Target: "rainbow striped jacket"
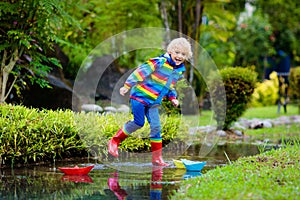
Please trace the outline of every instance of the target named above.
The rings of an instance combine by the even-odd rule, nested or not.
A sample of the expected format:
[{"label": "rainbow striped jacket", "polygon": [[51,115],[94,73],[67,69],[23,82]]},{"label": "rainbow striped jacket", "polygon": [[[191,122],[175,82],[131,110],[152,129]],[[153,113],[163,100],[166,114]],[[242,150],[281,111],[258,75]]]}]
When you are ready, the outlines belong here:
[{"label": "rainbow striped jacket", "polygon": [[141,65],[134,71],[130,75],[125,82],[124,87],[131,89],[130,94],[130,98],[134,99],[146,105],[150,106],[156,104],[161,104],[162,99],[166,98],[170,100],[177,98],[177,94],[174,88],[175,85],[178,80],[184,77],[183,74],[185,71],[185,67],[183,63],[177,67],[173,61],[168,53],[165,54],[155,58],[150,59]]}]

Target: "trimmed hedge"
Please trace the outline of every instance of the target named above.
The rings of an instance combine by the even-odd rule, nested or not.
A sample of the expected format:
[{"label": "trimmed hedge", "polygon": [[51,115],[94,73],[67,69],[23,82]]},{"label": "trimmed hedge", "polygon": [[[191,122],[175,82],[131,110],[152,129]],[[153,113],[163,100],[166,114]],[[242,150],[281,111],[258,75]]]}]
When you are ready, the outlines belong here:
[{"label": "trimmed hedge", "polygon": [[[228,130],[231,124],[237,120],[246,111],[248,104],[251,100],[252,95],[254,90],[257,76],[256,72],[248,68],[236,67],[228,67],[220,70],[220,74],[222,78],[221,82],[216,75],[212,76],[209,81],[209,85],[211,86],[211,97],[214,102],[214,106],[213,110],[218,124],[218,129]],[[223,87],[225,88],[226,96],[226,102],[217,101],[219,97]],[[224,113],[224,108],[226,110]],[[226,116],[223,114],[226,113]]]},{"label": "trimmed hedge", "polygon": [[8,164],[27,163],[53,160],[60,157],[69,157],[74,155],[72,154],[81,154],[84,149],[84,146],[78,134],[78,130],[75,125],[72,112],[59,110],[58,111],[30,109],[22,106],[2,105],[0,107],[0,152],[1,164]]},{"label": "trimmed hedge", "polygon": [[[126,121],[130,119],[131,115],[127,113],[120,113],[101,115],[94,113],[75,113],[70,110],[56,110],[58,111],[46,110],[30,109],[23,106],[15,106],[4,104],[0,106],[0,164],[9,165],[34,163],[66,158],[87,156],[93,153],[102,153],[107,154],[107,142]],[[147,151],[150,149],[149,130],[149,125],[147,124],[143,128],[135,133],[122,143],[120,147],[127,151]],[[184,131],[181,127],[187,128],[188,125],[180,126],[181,118],[177,115],[161,116],[163,144],[166,144],[175,138],[179,130]]]},{"label": "trimmed hedge", "polygon": [[298,111],[300,114],[300,67],[296,67],[291,69],[290,80],[289,79],[290,84],[289,95],[290,97],[293,102],[298,103]]}]

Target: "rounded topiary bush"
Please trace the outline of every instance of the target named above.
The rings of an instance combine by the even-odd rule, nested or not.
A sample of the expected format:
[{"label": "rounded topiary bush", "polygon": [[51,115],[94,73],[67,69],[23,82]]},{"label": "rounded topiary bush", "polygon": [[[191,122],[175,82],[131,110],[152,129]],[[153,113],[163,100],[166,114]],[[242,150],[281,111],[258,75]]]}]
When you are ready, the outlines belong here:
[{"label": "rounded topiary bush", "polygon": [[299,114],[300,112],[300,89],[299,91],[300,85],[300,67],[295,67],[297,68],[292,68],[291,71],[289,80],[290,84],[289,95],[292,101],[296,103],[297,102],[298,102]]},{"label": "rounded topiary bush", "polygon": [[[228,67],[220,70],[220,74],[222,78],[222,82],[216,75],[211,76],[209,83],[211,94],[210,93],[214,105],[213,109],[215,117],[217,121],[218,125],[218,129],[228,130],[231,124],[237,120],[245,111],[249,102],[251,101],[251,97],[253,93],[255,86],[257,76],[256,72],[248,68],[236,67]],[[220,93],[224,87],[226,94],[226,102],[219,101],[217,97],[223,94]],[[226,116],[223,115],[226,113]]]}]

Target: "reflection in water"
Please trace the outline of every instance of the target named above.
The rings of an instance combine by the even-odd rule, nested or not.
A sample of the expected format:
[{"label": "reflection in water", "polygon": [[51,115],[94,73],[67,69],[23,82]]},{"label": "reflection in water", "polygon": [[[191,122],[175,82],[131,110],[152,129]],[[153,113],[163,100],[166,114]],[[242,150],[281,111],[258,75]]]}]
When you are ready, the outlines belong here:
[{"label": "reflection in water", "polygon": [[[163,167],[155,166],[153,166],[152,169],[151,179],[150,190],[150,200],[161,200],[162,190],[163,181],[162,183],[163,172]],[[112,177],[108,178],[108,184],[109,188],[114,194],[117,198],[118,200],[129,199],[128,194],[119,184],[119,176],[118,172],[114,172],[112,175]]]},{"label": "reflection in water", "polygon": [[161,199],[162,189],[162,184],[163,168],[161,167],[153,167],[152,169],[152,173],[150,189],[150,199],[153,200],[159,200]]},{"label": "reflection in water", "polygon": [[202,174],[201,172],[187,171],[186,172],[183,176],[183,179],[187,179],[192,178],[199,176],[203,175]]},{"label": "reflection in water", "polygon": [[180,180],[183,180],[196,177],[199,176],[203,175],[202,174],[201,172],[189,171],[184,170],[186,169],[180,169],[176,168],[174,172],[173,170],[173,174],[178,177],[180,177]]},{"label": "reflection in water", "polygon": [[[170,185],[179,183],[179,181],[168,181],[168,178],[164,178],[167,179],[163,181],[163,169],[167,170],[168,168],[161,167],[157,166],[153,166],[152,169],[151,178],[149,198],[144,197],[144,198],[152,200],[160,200],[165,198],[162,195],[163,190],[163,186],[170,184]],[[114,194],[117,198],[118,200],[129,199],[133,199],[132,195],[133,196],[136,196],[131,192],[135,192],[131,190],[131,191],[127,192],[119,183],[119,178],[121,179],[125,177],[119,177],[119,173],[117,171],[113,173],[112,173],[111,177],[108,178],[107,183],[109,188]],[[176,174],[182,177],[181,179],[187,179],[203,175],[199,172],[192,172],[181,169],[176,171],[175,175]]]},{"label": "reflection in water", "polygon": [[93,182],[92,178],[88,175],[66,175],[62,176],[61,180],[64,181],[68,181],[77,183],[81,182],[86,183],[93,183]]},{"label": "reflection in water", "polygon": [[115,195],[118,199],[119,200],[127,199],[125,198],[129,195],[127,193],[124,189],[123,190],[119,184],[118,179],[118,172],[114,172],[116,173],[113,173],[113,177],[109,178],[108,179],[108,184],[109,188]]}]

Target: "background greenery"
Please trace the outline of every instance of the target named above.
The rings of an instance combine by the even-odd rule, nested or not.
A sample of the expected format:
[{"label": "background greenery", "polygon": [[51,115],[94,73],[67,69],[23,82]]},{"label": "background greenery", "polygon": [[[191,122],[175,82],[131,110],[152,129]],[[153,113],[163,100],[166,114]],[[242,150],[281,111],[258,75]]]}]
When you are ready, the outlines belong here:
[{"label": "background greenery", "polygon": [[[82,62],[96,45],[108,38],[123,31],[144,27],[157,27],[175,30],[192,38],[207,50],[219,69],[234,66],[248,67],[253,65],[258,75],[258,80],[263,80],[265,68],[267,67],[263,61],[269,56],[276,56],[275,50],[281,49],[291,56],[293,66],[297,66],[300,60],[299,53],[299,37],[300,31],[298,24],[300,16],[299,3],[293,0],[265,1],[261,0],[253,1],[228,0],[200,1],[189,0],[185,1],[179,0],[157,0],[145,1],[141,0],[131,1],[113,0],[109,1],[105,0],[69,0],[65,1],[51,0],[19,0],[13,1],[5,0],[0,3],[0,18],[2,26],[0,34],[1,43],[0,48],[1,70],[1,102],[5,101],[12,90],[21,97],[22,90],[28,89],[30,83],[36,83],[43,87],[49,86],[44,78],[54,67],[62,65],[65,77],[74,80]],[[133,52],[129,55],[121,57],[116,64],[119,69],[128,69],[136,66],[146,59],[142,52]],[[195,89],[197,95],[202,104],[205,86],[201,77],[188,64],[186,77]],[[63,54],[68,57],[62,63],[58,63],[59,54]],[[245,4],[254,6],[253,13],[246,9]],[[197,65],[198,61],[195,57],[192,64]],[[164,41],[169,41],[167,34]],[[198,50],[194,49],[195,55]]]}]

